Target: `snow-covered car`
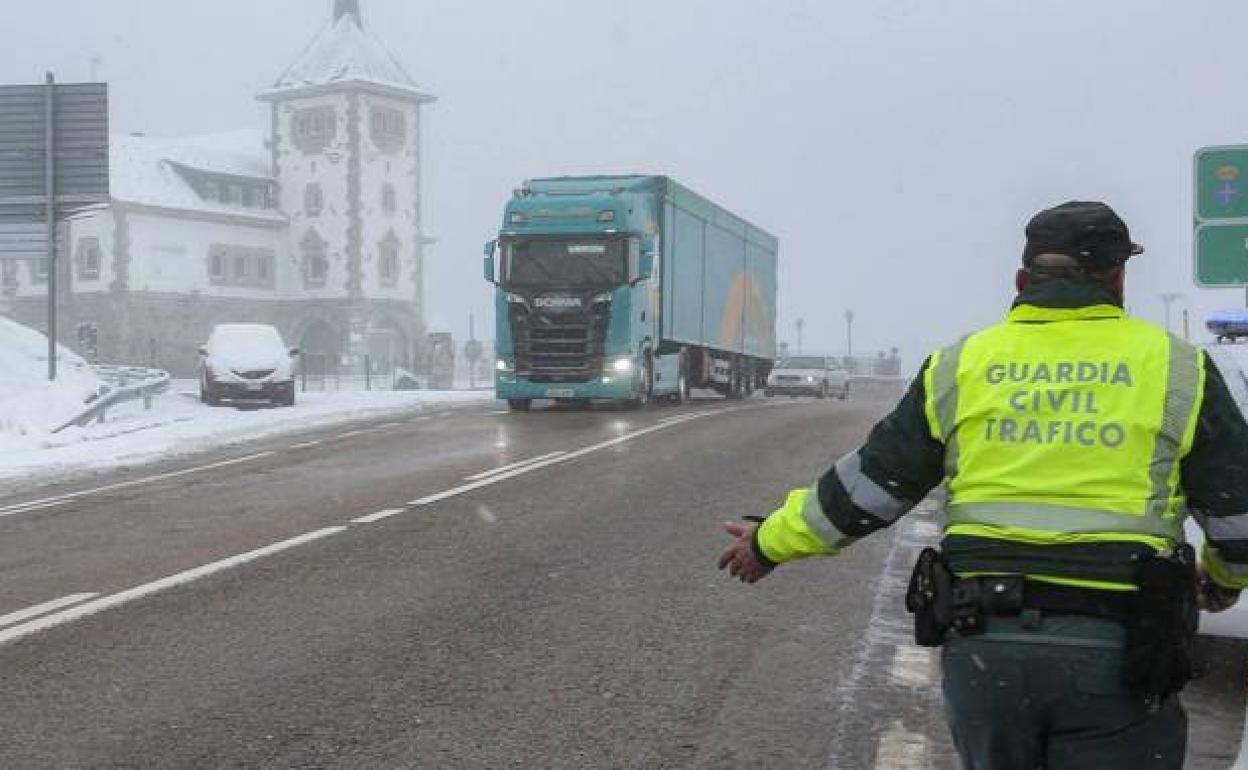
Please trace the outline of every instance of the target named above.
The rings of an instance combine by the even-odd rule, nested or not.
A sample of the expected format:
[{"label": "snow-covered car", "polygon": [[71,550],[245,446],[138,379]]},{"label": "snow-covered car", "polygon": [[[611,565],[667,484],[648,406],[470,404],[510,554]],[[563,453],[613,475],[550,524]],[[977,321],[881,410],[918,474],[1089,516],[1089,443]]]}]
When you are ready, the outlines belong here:
[{"label": "snow-covered car", "polygon": [[831,356],[788,356],[779,360],[768,377],[765,387],[765,396],[786,395],[790,396],[811,395],[821,399],[831,395],[843,400],[849,396],[848,371]]},{"label": "snow-covered car", "polygon": [[298,355],[298,349],[287,348],[276,328],[266,324],[221,324],[213,327],[206,344],[200,348],[200,398],[205,404],[216,405],[224,399],[247,400],[266,400],[276,405],[292,406],[295,402],[294,357]]}]

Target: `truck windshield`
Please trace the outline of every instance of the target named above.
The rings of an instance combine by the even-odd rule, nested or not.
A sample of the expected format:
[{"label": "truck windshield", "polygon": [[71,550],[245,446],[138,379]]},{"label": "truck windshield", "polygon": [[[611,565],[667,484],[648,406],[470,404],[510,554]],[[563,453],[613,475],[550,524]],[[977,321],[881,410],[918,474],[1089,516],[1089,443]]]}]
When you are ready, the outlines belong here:
[{"label": "truck windshield", "polygon": [[504,240],[504,283],[516,287],[603,288],[612,287],[624,282],[626,274],[627,243],[626,239],[543,237]]}]

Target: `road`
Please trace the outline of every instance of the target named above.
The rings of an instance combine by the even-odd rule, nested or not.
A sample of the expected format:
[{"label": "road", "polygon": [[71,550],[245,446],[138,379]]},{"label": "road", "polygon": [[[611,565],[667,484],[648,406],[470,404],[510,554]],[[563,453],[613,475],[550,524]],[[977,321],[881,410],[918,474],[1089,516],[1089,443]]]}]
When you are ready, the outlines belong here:
[{"label": "road", "polygon": [[[884,402],[758,401],[712,401],[643,410],[539,411],[522,415],[475,407],[368,422],[17,493],[0,503],[0,767],[681,767],[950,768],[955,765],[940,713],[937,657],[912,645],[900,597],[913,555],[939,531],[928,503],[887,533],[860,543],[838,558],[789,565],[753,588],[729,581],[714,569],[721,521],[772,510],[786,488],[807,483],[864,438]],[[1237,748],[1243,710],[1244,648],[1227,642],[1216,647],[1214,674],[1190,690],[1194,767],[1224,767]]]}]

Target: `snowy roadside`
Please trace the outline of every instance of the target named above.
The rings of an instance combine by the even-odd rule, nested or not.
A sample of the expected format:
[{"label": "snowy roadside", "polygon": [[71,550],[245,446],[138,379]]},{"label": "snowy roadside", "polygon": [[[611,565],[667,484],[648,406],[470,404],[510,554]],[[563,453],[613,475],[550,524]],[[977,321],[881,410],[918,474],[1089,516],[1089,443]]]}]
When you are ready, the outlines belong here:
[{"label": "snowy roadside", "polygon": [[418,411],[424,408],[488,403],[494,400],[493,390],[455,391],[340,391],[299,393],[296,407],[273,408],[266,405],[228,405],[210,407],[200,403],[192,381],[175,381],[169,392],[154,399],[151,410],[145,410],[141,402],[127,403],[109,411],[106,423],[68,429],[59,435],[22,436],[0,434],[0,496],[19,487],[62,477],[123,466],[133,466],[253,440],[329,426],[365,418]]}]

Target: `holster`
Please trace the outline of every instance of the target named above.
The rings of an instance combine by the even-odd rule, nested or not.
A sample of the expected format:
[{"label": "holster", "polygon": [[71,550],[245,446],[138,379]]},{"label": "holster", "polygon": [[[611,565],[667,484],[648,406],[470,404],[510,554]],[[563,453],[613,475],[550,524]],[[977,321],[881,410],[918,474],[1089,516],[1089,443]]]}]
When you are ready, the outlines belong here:
[{"label": "holster", "polygon": [[1169,696],[1182,690],[1186,683],[1198,675],[1198,663],[1195,648],[1195,638],[1198,624],[1197,581],[1195,554],[1191,546],[1183,543],[1169,558],[1153,557],[1142,561],[1135,575],[1139,590],[1131,596],[1127,626],[1125,680],[1132,693],[1153,703],[1159,703]]},{"label": "holster", "polygon": [[916,563],[909,582],[905,601],[907,610],[915,616],[915,641],[918,646],[939,647],[953,622],[954,592],[954,577],[938,551],[929,547],[922,551]]}]

